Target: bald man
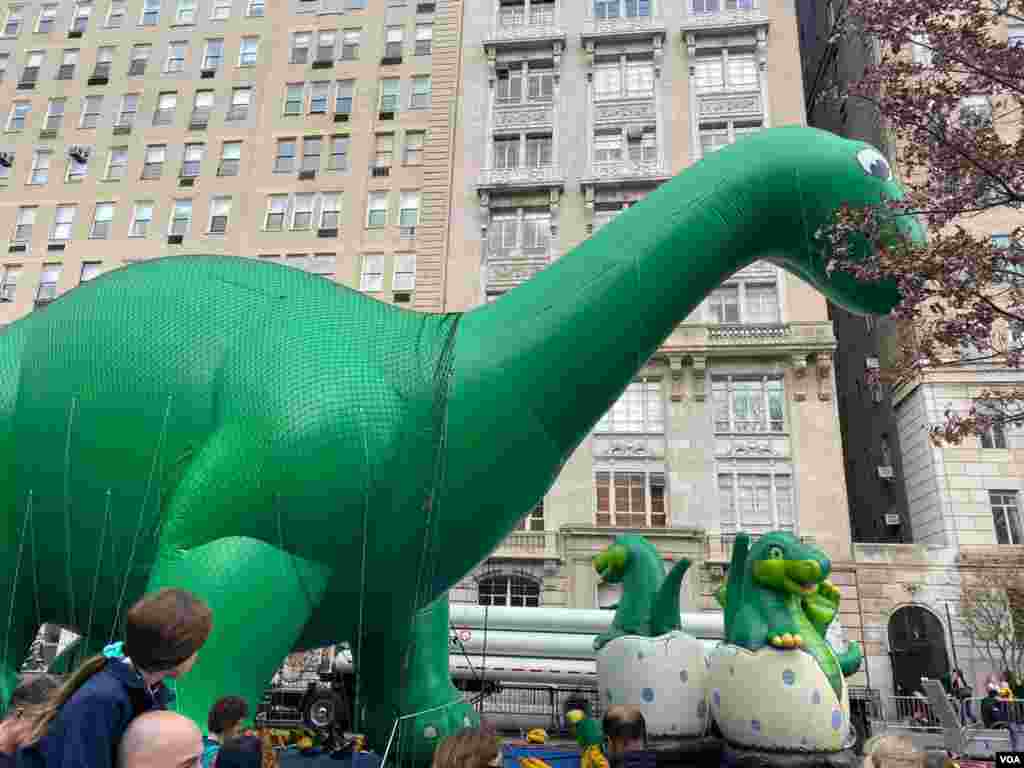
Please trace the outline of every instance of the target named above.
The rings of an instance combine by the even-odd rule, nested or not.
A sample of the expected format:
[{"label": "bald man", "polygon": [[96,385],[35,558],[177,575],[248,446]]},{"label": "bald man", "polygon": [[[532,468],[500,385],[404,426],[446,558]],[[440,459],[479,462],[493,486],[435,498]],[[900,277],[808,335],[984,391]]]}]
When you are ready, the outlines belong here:
[{"label": "bald man", "polygon": [[118,768],[199,768],[203,749],[201,730],[189,719],[176,713],[158,710],[145,713],[131,721],[118,748]]}]

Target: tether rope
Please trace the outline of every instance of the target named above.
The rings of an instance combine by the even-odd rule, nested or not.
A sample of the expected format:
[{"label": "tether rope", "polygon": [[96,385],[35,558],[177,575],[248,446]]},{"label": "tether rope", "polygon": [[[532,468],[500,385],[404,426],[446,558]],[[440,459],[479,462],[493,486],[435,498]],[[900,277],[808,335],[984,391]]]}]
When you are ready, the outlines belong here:
[{"label": "tether rope", "polygon": [[140,509],[135,533],[133,538],[121,591],[117,603],[114,621],[111,626],[109,641],[113,640],[118,631],[121,611],[126,592],[140,534],[142,529],[146,506],[152,488],[153,480],[166,436],[172,402],[172,396],[168,396],[163,422],[157,446],[153,458],[145,492]]},{"label": "tether rope", "polygon": [[[362,654],[363,650],[365,597],[366,587],[366,571],[368,544],[368,513],[370,501],[370,486],[372,479],[370,472],[368,441],[366,433],[365,419],[360,419],[361,433],[363,439],[365,480],[364,485],[364,504],[362,516],[362,546],[360,572],[360,593],[357,635],[358,639],[357,646],[355,672],[355,696],[353,718],[358,728],[362,723],[362,715],[360,711],[362,678],[361,671],[364,658]],[[359,415],[363,416],[362,408],[359,408]]]},{"label": "tether rope", "polygon": [[70,603],[69,620],[71,625],[78,627],[75,614],[76,604],[72,572],[71,516],[70,470],[71,458],[71,444],[74,419],[78,401],[76,397],[72,397],[67,423],[64,458],[63,488],[64,494],[64,516],[67,556],[65,567],[67,580],[68,596]]},{"label": "tether rope", "polygon": [[[22,527],[22,534],[19,541],[18,554],[14,569],[14,579],[12,584],[11,597],[9,605],[8,619],[5,639],[1,673],[6,675],[8,671],[7,664],[9,656],[9,648],[11,640],[11,632],[13,625],[14,612],[20,576],[20,570],[29,518],[27,512]],[[29,497],[31,501],[31,492]]]},{"label": "tether rope", "polygon": [[87,626],[81,644],[82,655],[87,653],[95,611],[95,604],[105,548],[106,532],[111,520],[111,489],[108,488],[105,495],[105,511],[98,552],[98,558],[95,572]]}]

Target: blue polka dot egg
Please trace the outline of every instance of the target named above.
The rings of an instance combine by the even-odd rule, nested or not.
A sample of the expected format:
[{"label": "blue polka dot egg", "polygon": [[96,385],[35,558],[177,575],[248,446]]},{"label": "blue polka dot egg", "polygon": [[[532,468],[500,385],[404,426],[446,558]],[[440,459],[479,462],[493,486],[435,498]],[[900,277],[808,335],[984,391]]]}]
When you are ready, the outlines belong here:
[{"label": "blue polka dot egg", "polygon": [[721,644],[711,653],[707,684],[712,711],[725,737],[734,744],[754,749],[835,752],[840,751],[849,717],[848,691],[843,681],[838,695],[813,656],[802,650],[780,650],[768,645],[754,652],[734,645]]}]

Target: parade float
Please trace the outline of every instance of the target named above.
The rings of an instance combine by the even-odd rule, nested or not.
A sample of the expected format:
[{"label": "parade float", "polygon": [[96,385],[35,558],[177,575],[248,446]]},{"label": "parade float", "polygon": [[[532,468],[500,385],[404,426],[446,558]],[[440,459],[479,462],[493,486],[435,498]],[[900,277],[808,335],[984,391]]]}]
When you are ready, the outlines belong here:
[{"label": "parade float", "polygon": [[[895,285],[865,282],[844,271],[831,271],[825,243],[817,234],[841,205],[863,206],[903,197],[884,158],[868,145],[805,127],[763,130],[692,165],[514,291],[465,313],[422,314],[386,304],[320,277],[255,259],[194,255],[143,261],[103,275],[0,330],[0,614],[5,617],[0,654],[0,704],[7,705],[18,669],[42,621],[75,628],[90,653],[117,635],[126,608],[141,595],[167,585],[191,590],[211,605],[216,625],[193,671],[177,685],[180,710],[201,723],[214,700],[228,692],[245,696],[254,711],[264,688],[288,652],[350,640],[355,659],[355,727],[393,762],[423,764],[444,736],[479,720],[450,679],[448,590],[488,555],[547,491],[569,457],[666,338],[724,278],[762,258],[793,272],[851,311],[887,313],[899,298]],[[916,219],[900,217],[897,230],[919,240],[924,236]]]}]

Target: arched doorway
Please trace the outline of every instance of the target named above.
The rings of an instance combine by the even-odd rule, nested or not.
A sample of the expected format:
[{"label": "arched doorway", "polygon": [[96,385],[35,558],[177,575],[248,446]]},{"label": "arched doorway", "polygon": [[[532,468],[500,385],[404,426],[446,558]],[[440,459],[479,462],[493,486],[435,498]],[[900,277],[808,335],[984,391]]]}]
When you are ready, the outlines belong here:
[{"label": "arched doorway", "polygon": [[918,605],[909,605],[898,608],[890,617],[888,627],[889,647],[896,695],[910,695],[921,689],[920,678],[941,679],[950,672],[944,628],[940,620],[928,609]]}]

